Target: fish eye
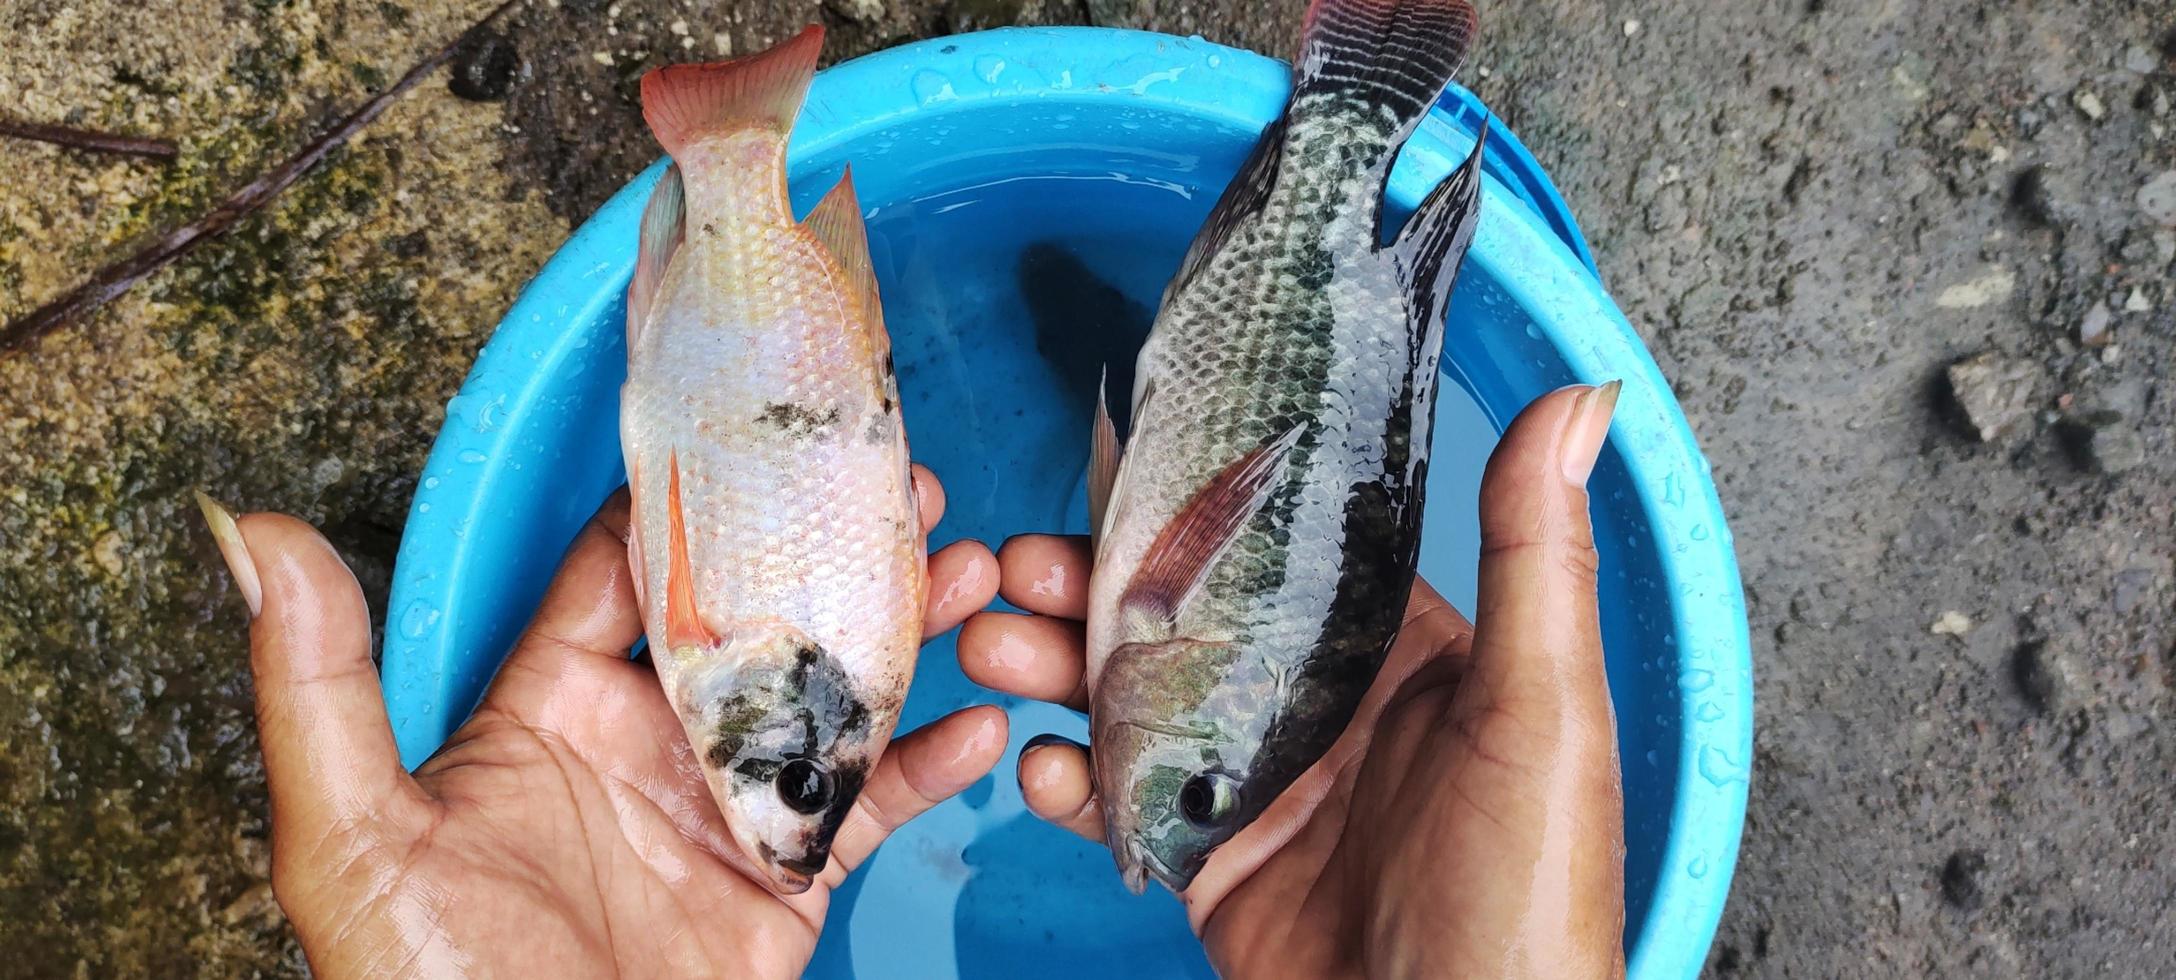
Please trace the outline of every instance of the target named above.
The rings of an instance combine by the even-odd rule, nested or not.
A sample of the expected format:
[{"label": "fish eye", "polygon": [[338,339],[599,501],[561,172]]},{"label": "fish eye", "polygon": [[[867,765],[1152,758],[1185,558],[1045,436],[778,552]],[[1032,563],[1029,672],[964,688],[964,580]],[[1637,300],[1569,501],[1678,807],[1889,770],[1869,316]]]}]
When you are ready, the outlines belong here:
[{"label": "fish eye", "polygon": [[788,807],[801,814],[812,815],[822,812],[831,804],[835,791],[835,780],[829,768],[819,762],[802,757],[786,762],[779,772],[775,784],[781,799]]},{"label": "fish eye", "polygon": [[1178,803],[1181,816],[1197,830],[1213,829],[1226,823],[1236,814],[1240,802],[1237,781],[1224,773],[1204,772],[1194,776],[1181,787]]}]

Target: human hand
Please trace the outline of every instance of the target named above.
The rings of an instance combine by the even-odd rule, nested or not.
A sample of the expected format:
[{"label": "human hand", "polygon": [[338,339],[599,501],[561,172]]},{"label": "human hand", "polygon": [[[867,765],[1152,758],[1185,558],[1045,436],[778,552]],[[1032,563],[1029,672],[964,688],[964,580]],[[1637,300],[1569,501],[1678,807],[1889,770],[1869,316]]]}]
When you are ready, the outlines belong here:
[{"label": "human hand", "polygon": [[[776,896],[742,861],[651,666],[626,656],[642,629],[627,564],[628,503],[624,490],[608,501],[571,547],[537,614],[468,722],[412,776],[400,766],[368,646],[370,625],[361,590],[332,548],[307,524],[279,514],[252,514],[235,521],[206,499],[206,515],[252,611],[251,648],[258,722],[272,807],[273,889],[320,976],[459,975],[512,976],[680,975],[798,977],[814,949],[831,892],[892,830],[986,774],[1003,752],[1007,728],[1003,712],[985,705],[962,710],[891,742],[838,833],[827,868],[802,895]],[[980,543],[962,540],[932,555],[925,637],[942,633],[988,603],[996,587],[996,559]],[[943,493],[926,470],[915,468],[924,533],[942,514]]]},{"label": "human hand", "polygon": [[[1623,974],[1623,829],[1614,722],[1601,653],[1594,549],[1584,486],[1607,432],[1617,389],[1567,388],[1529,405],[1500,440],[1483,482],[1477,626],[1470,624],[1425,582],[1416,581],[1400,634],[1355,717],[1339,741],[1255,822],[1217,850],[1182,897],[1212,962],[1225,976],[1603,977]],[[1007,541],[999,556],[1002,596],[1031,615],[983,612],[968,619],[958,643],[967,676],[994,689],[1084,709],[1084,627],[1090,554],[1085,538],[1026,535]],[[1040,816],[1098,841],[1105,827],[1084,747],[1046,735],[1023,751],[1018,772],[1027,804]]]}]

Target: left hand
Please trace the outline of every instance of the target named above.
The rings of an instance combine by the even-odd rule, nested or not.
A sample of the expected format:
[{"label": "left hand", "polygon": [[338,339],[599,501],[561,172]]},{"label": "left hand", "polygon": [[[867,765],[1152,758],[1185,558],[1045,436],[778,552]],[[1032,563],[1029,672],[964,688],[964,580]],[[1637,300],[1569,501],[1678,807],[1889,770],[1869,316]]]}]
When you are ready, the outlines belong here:
[{"label": "left hand", "polygon": [[[728,856],[735,847],[651,666],[626,655],[642,631],[627,563],[628,498],[616,494],[578,536],[534,619],[468,722],[412,776],[400,765],[368,646],[370,627],[363,596],[345,565],[316,530],[289,516],[256,513],[233,521],[211,504],[206,511],[253,614],[251,648],[258,721],[272,806],[273,888],[317,974],[336,977],[450,973],[516,977],[624,975],[798,976],[813,952],[831,892],[892,830],[983,776],[1003,753],[1007,728],[1003,712],[985,705],[962,710],[890,743],[837,837],[828,866],[806,893],[783,897],[737,871]],[[998,586],[995,560],[983,544],[962,540],[931,556],[925,637],[941,634],[987,604]],[[933,478],[915,468],[924,532],[941,514],[944,499]]]}]

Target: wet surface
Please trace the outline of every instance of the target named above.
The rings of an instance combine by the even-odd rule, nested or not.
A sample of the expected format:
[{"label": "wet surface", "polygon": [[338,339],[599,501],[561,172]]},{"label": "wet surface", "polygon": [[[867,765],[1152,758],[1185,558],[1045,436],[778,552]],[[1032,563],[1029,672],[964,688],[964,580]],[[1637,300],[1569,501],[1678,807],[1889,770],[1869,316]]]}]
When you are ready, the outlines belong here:
[{"label": "wet surface", "polygon": [[[2176,923],[2168,769],[2176,748],[2176,468],[2169,363],[2176,346],[2176,218],[2163,191],[2176,167],[2176,15],[2156,0],[2049,6],[1709,2],[1652,14],[1556,0],[1487,7],[1471,84],[1553,171],[1595,244],[1605,278],[1672,378],[1715,464],[1748,580],[1762,702],[1746,853],[1710,969],[1714,975],[2151,975],[2165,968]],[[1299,4],[836,0],[794,3],[539,0],[499,27],[512,54],[483,51],[437,73],[265,210],[80,324],[0,360],[0,913],[9,975],[299,974],[303,966],[266,886],[262,781],[250,718],[241,604],[188,500],[195,487],[245,509],[285,509],[320,524],[353,563],[377,614],[416,475],[449,398],[498,315],[579,218],[654,156],[632,96],[647,65],[756,50],[814,18],[831,25],[833,60],[954,28],[1097,18],[1286,53]],[[179,141],[173,164],[0,142],[0,319],[12,319],[219,200],[455,36],[487,2],[22,0],[0,12],[0,85],[21,117]],[[1990,350],[2030,368],[2026,412],[1986,443],[1954,423],[1947,366]]]}]

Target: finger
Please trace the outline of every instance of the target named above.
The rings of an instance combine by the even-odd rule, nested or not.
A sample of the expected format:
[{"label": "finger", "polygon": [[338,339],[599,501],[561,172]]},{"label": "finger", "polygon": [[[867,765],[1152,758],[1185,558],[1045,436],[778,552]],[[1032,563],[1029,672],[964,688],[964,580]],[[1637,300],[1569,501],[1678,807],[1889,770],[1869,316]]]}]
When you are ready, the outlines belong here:
[{"label": "finger", "polygon": [[1032,740],[1022,751],[1018,765],[1018,776],[1024,800],[1031,811],[1043,819],[1091,840],[1101,842],[1104,837],[1104,824],[1099,802],[1094,794],[1087,750],[1079,744],[1055,735],[1044,735]]},{"label": "finger", "polygon": [[963,673],[974,683],[1005,693],[1060,704],[1078,711],[1087,710],[1084,682],[1085,626],[1078,622],[1049,616],[1025,615],[991,611],[973,615],[962,628],[957,651]]},{"label": "finger", "polygon": [[890,834],[910,820],[984,777],[1002,756],[1008,735],[1007,718],[1001,709],[982,704],[953,713],[892,742],[880,758],[858,800],[840,826],[822,882],[834,888]]},{"label": "finger", "polygon": [[281,514],[252,514],[235,521],[217,504],[202,496],[199,501],[235,577],[254,609],[250,641],[257,721],[276,830],[290,839],[313,840],[338,823],[366,818],[396,804],[412,786],[400,764],[370,652],[370,618],[358,583],[332,547],[310,525]]},{"label": "finger", "polygon": [[946,497],[940,483],[929,469],[921,464],[917,463],[911,465],[912,487],[922,529],[925,535],[940,521],[945,509]]},{"label": "finger", "polygon": [[528,629],[509,658],[512,665],[553,668],[571,658],[599,658],[623,662],[643,630],[628,561],[629,493],[624,487],[609,498],[575,538]]},{"label": "finger", "polygon": [[970,615],[987,607],[998,588],[998,563],[987,547],[978,541],[962,540],[949,545],[930,556],[928,566],[929,590],[925,608],[924,641],[955,628]]},{"label": "finger", "polygon": [[1482,483],[1480,513],[1482,538],[1472,670],[1491,698],[1501,704],[1537,705],[1593,720],[1605,720],[1608,703],[1596,596],[1598,564],[1584,485],[1606,436],[1618,389],[1613,386],[1562,389],[1535,402],[1515,420],[1495,450]]},{"label": "finger", "polygon": [[1077,620],[1085,619],[1088,595],[1088,574],[1091,564],[1088,539],[1084,537],[1025,533],[1007,540],[999,551],[1002,587],[999,592],[1007,602],[1025,611]]}]

